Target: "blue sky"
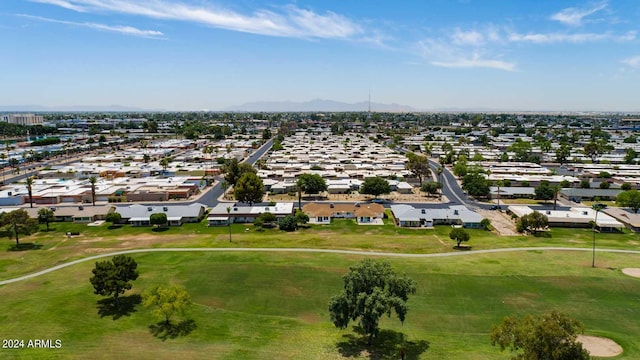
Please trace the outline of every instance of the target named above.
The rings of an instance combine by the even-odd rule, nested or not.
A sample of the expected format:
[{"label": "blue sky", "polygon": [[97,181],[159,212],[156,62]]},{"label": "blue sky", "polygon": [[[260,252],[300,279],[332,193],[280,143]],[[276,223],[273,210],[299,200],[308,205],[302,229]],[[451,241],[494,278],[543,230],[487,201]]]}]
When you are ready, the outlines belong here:
[{"label": "blue sky", "polygon": [[4,51],[0,59],[0,105],[43,105],[47,106],[118,105],[171,110],[217,110],[251,101],[305,101],[318,98],[349,102],[365,101],[370,88],[373,102],[406,104],[424,110],[448,108],[526,110],[640,111],[640,0],[579,1],[439,0],[399,1],[320,0],[313,1],[201,0],[5,0],[0,1],[0,45]]}]

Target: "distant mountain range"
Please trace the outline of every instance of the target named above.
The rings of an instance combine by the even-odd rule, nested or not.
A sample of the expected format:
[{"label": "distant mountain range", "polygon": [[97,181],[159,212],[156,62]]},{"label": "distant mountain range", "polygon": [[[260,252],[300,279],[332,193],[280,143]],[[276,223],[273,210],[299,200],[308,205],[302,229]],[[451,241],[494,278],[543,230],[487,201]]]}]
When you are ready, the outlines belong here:
[{"label": "distant mountain range", "polygon": [[[368,111],[370,104],[366,101],[354,103],[348,103],[330,100],[318,99],[302,102],[283,101],[277,102],[250,102],[235,106],[225,108],[224,111],[268,112],[361,112]],[[379,103],[371,102],[371,111],[382,112],[415,112],[419,110],[410,106],[393,103],[389,104]]]}]

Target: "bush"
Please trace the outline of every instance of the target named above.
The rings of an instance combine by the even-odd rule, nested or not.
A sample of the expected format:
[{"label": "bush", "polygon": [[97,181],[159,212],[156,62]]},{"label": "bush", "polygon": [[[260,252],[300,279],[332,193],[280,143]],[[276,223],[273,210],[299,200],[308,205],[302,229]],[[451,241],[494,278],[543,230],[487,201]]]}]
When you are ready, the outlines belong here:
[{"label": "bush", "polygon": [[278,223],[280,230],[287,231],[289,231],[288,232],[297,230],[298,225],[296,217],[289,215],[279,220]]}]

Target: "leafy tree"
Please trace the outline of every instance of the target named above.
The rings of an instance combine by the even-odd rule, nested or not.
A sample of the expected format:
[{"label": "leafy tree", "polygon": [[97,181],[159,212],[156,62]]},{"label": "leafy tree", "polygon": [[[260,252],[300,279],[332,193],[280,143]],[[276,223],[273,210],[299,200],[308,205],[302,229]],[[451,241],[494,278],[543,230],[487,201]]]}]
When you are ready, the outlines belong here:
[{"label": "leafy tree", "polygon": [[564,180],[559,183],[561,184],[559,184],[561,188],[570,188],[571,186],[571,182],[568,181],[568,180]]},{"label": "leafy tree", "polygon": [[29,200],[30,206],[30,208],[33,208],[33,201],[32,190],[32,186],[34,182],[34,178],[32,177],[27,177],[26,179],[26,183],[27,187]]},{"label": "leafy tree", "polygon": [[589,189],[591,185],[589,180],[587,179],[582,179],[580,183],[580,188]]},{"label": "leafy tree", "polygon": [[438,193],[441,188],[442,188],[442,184],[438,182],[433,181],[430,181],[423,183],[421,187],[421,191],[426,192],[433,195]]},{"label": "leafy tree", "polygon": [[390,184],[384,179],[380,177],[372,177],[364,180],[360,190],[360,193],[372,195],[377,198],[380,194],[387,194],[391,192]]},{"label": "leafy tree", "polygon": [[38,210],[38,222],[41,223],[45,223],[47,231],[49,231],[49,223],[55,221],[55,215],[54,210],[53,210],[49,208],[42,208]]},{"label": "leafy tree", "polygon": [[461,241],[462,242],[468,242],[470,238],[470,235],[462,228],[453,228],[449,234],[450,239],[455,240],[457,244],[455,248],[460,248]]},{"label": "leafy tree", "polygon": [[541,181],[541,182],[539,186],[535,187],[534,192],[535,190],[535,195],[536,199],[543,200],[545,201],[550,200],[554,198],[554,190],[552,186],[550,186],[549,182],[545,180]]},{"label": "leafy tree", "polygon": [[625,152],[624,162],[627,164],[635,164],[638,157],[638,153],[632,148],[627,148]]},{"label": "leafy tree", "polygon": [[257,170],[249,164],[245,163],[239,163],[236,158],[231,158],[233,159],[226,160],[225,164],[222,166],[221,171],[224,175],[225,180],[230,184],[235,186],[238,180],[246,173],[251,173],[256,174]]},{"label": "leafy tree", "polygon": [[91,193],[92,205],[95,206],[96,192],[96,185],[97,179],[94,175],[89,178],[89,182],[91,186]]},{"label": "leafy tree", "polygon": [[163,226],[167,224],[167,214],[165,213],[154,213],[150,215],[150,224],[157,226]]},{"label": "leafy tree", "polygon": [[403,323],[408,311],[407,301],[410,294],[415,294],[416,290],[415,282],[405,275],[399,276],[388,262],[365,259],[358,264],[350,267],[350,271],[343,278],[344,284],[342,292],[332,297],[329,303],[329,311],[331,319],[335,326],[341,329],[346,329],[350,322],[359,319],[360,326],[368,336],[368,344],[371,344],[374,338],[379,332],[379,320],[385,313],[390,317],[393,310]]},{"label": "leafy tree", "polygon": [[557,162],[561,164],[561,165],[566,163],[568,158],[571,154],[571,146],[565,143],[563,143],[557,148],[555,153],[556,159]]},{"label": "leafy tree", "polygon": [[453,168],[453,174],[459,177],[463,177],[467,174],[468,170],[467,161],[466,156],[461,155],[463,156],[459,156],[459,157],[455,164]]},{"label": "leafy tree", "polygon": [[608,182],[604,181],[600,183],[599,186],[600,189],[609,189],[610,187],[610,183]]},{"label": "leafy tree", "polygon": [[171,318],[174,314],[184,315],[184,314],[192,304],[190,296],[184,287],[176,285],[164,286],[160,285],[152,288],[143,295],[143,306],[147,308],[151,308],[154,315],[159,318],[164,320],[165,325],[169,325]]},{"label": "leafy tree", "polygon": [[535,232],[548,226],[548,220],[547,216],[537,211],[533,212],[525,215],[523,215],[520,219],[517,224],[517,228],[520,233],[526,230],[530,231]]},{"label": "leafy tree", "polygon": [[289,232],[292,231],[296,231],[298,227],[298,223],[296,217],[292,215],[289,215],[280,219],[278,222],[279,229],[285,231]]},{"label": "leafy tree", "polygon": [[406,156],[408,160],[405,164],[405,168],[418,178],[420,186],[422,186],[423,178],[430,173],[430,169],[428,160],[426,156],[417,155],[409,151]]},{"label": "leafy tree", "polygon": [[105,216],[105,221],[110,222],[114,225],[120,223],[122,219],[122,217],[120,213],[113,211],[115,212],[111,212],[107,213],[106,218]]},{"label": "leafy tree", "polygon": [[317,194],[327,190],[327,185],[325,180],[320,175],[316,174],[305,173],[298,176],[297,183],[301,190],[308,194]]},{"label": "leafy tree", "polygon": [[10,238],[14,238],[16,242],[16,246],[19,246],[19,235],[29,235],[38,231],[38,220],[29,217],[29,215],[25,210],[19,209],[6,213],[0,214],[0,235]]},{"label": "leafy tree", "polygon": [[295,215],[297,223],[300,224],[307,224],[309,221],[309,216],[300,210],[297,210]]},{"label": "leafy tree", "polygon": [[275,215],[270,212],[265,212],[261,214],[257,217],[265,223],[272,223],[277,221],[277,219]]},{"label": "leafy tree", "polygon": [[113,295],[115,304],[119,306],[119,295],[132,288],[131,282],[137,279],[139,275],[137,269],[137,263],[132,257],[124,255],[116,255],[111,260],[96,262],[95,267],[92,271],[93,276],[89,279],[94,288],[94,293],[103,296],[109,296]]},{"label": "leafy tree", "polygon": [[616,203],[620,206],[624,207],[628,207],[632,209],[634,213],[637,213],[640,208],[640,191],[636,190],[628,190],[626,191],[621,191],[616,198]]},{"label": "leafy tree", "polygon": [[515,161],[520,161],[522,162],[531,161],[531,157],[532,147],[531,143],[527,141],[524,141],[520,138],[516,138],[514,142],[507,149],[515,153]]},{"label": "leafy tree", "polygon": [[463,178],[462,184],[462,188],[470,195],[480,197],[484,197],[488,196],[490,192],[490,188],[488,182],[485,177],[481,173],[477,172],[471,172],[466,174]]},{"label": "leafy tree", "polygon": [[238,180],[235,186],[234,191],[235,198],[239,201],[243,202],[247,202],[251,205],[256,202],[261,202],[263,197],[264,191],[264,186],[262,181],[255,173],[249,172],[243,174]]},{"label": "leafy tree", "polygon": [[486,230],[490,230],[491,226],[491,221],[487,218],[483,218],[480,223],[482,227]]},{"label": "leafy tree", "polygon": [[512,360],[569,360],[590,359],[589,354],[577,340],[577,334],[583,332],[584,328],[580,322],[556,311],[539,316],[528,315],[520,318],[505,317],[500,325],[493,327],[491,334],[491,345],[500,347],[501,352],[508,348],[517,355],[512,356]]},{"label": "leafy tree", "polygon": [[166,171],[171,161],[171,159],[167,157],[161,159],[159,163],[160,166],[162,166],[164,174]]},{"label": "leafy tree", "polygon": [[621,185],[621,189],[625,191],[630,190],[632,189],[632,185],[630,183],[626,182],[625,182]]}]

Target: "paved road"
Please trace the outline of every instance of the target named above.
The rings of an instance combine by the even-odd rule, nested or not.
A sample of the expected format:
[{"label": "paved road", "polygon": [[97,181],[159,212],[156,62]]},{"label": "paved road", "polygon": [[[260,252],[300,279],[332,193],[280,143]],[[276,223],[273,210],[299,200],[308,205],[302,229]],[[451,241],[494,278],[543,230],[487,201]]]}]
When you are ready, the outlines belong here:
[{"label": "paved road", "polygon": [[[102,254],[76,260],[49,268],[38,272],[11,279],[0,281],[0,285],[4,285],[24,280],[33,278],[71,266],[85,262],[123,254],[128,254],[158,252],[280,252],[303,253],[325,253],[355,255],[389,257],[412,258],[427,258],[460,256],[493,253],[500,253],[522,251],[587,251],[592,252],[592,248],[543,247],[542,247],[526,247],[522,248],[510,248],[464,251],[445,253],[422,254],[404,253],[394,253],[363,251],[324,249],[302,248],[162,248],[134,249]],[[595,251],[600,252],[632,254],[640,254],[640,251],[631,250],[609,249],[598,249]]]}]

